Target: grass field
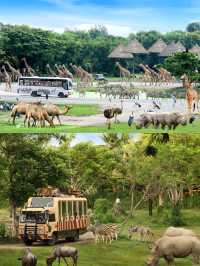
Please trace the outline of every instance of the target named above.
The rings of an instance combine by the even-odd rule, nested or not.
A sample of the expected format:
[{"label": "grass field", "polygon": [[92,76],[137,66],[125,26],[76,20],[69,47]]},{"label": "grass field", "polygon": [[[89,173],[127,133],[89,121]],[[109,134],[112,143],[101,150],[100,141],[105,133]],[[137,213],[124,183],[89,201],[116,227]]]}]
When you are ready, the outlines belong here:
[{"label": "grass field", "polygon": [[[79,251],[79,258],[78,265],[81,266],[127,266],[131,265],[136,266],[144,266],[146,259],[150,256],[150,251],[147,244],[139,242],[135,240],[128,240],[127,235],[127,229],[130,224],[149,225],[155,233],[157,239],[168,226],[163,224],[163,221],[158,218],[155,210],[155,215],[151,219],[146,212],[148,211],[140,210],[135,213],[135,217],[131,218],[123,229],[121,235],[120,240],[113,242],[111,246],[110,245],[106,246],[102,244],[95,245],[92,241],[88,243],[74,243],[73,246],[77,247]],[[17,260],[17,258],[23,255],[24,249],[20,248],[5,243],[6,247],[0,244],[0,266],[16,266],[21,264]],[[200,236],[200,213],[198,209],[196,210],[183,210],[183,216],[188,228],[193,229]],[[32,249],[34,253],[38,256],[38,266],[45,266],[45,258],[50,254],[53,247],[45,246],[33,246]],[[186,259],[177,259],[175,265],[178,266],[193,266],[191,258]],[[0,221],[8,215],[5,210],[0,210]],[[162,266],[166,265],[163,259],[161,260],[159,265]]]},{"label": "grass field", "polygon": [[113,124],[111,129],[109,130],[108,130],[106,125],[89,126],[69,125],[63,125],[61,126],[57,125],[53,128],[47,126],[44,128],[36,127],[28,128],[23,126],[23,122],[17,122],[16,126],[11,125],[7,122],[8,120],[4,121],[6,120],[0,116],[0,133],[107,133],[111,132],[126,133],[161,133],[165,132],[174,133],[200,133],[200,122],[198,121],[197,121],[191,125],[184,126],[180,126],[174,131],[175,130],[168,131],[170,130],[153,129],[155,128],[150,127],[146,129],[137,130],[135,127],[136,126],[130,127],[125,123],[115,124]]}]

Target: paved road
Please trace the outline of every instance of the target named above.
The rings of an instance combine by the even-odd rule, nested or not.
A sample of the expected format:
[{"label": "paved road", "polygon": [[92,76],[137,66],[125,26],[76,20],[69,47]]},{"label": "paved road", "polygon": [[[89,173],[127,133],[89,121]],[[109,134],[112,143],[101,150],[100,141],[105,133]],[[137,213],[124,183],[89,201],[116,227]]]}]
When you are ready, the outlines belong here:
[{"label": "paved road", "polygon": [[[122,102],[118,99],[113,100],[110,102],[106,97],[100,98],[99,94],[93,93],[87,93],[85,97],[80,97],[76,94],[74,94],[68,98],[63,99],[59,98],[51,97],[47,100],[43,97],[39,97],[35,98],[36,97],[26,96],[20,95],[16,93],[16,87],[12,88],[14,92],[10,93],[11,92],[5,92],[4,85],[0,85],[0,99],[7,101],[16,101],[16,97],[17,99],[29,102],[40,101],[44,103],[50,102],[57,104],[98,104],[102,110],[102,113],[105,108],[110,107],[120,107]],[[178,100],[174,108],[171,99],[157,99],[156,101],[161,107],[160,111],[153,108],[152,99],[147,100],[145,95],[141,94],[141,98],[138,102],[143,106],[140,108],[137,107],[134,100],[126,99],[123,102],[123,114],[119,118],[121,122],[127,122],[128,118],[133,111],[136,118],[142,113],[151,110],[155,112],[170,112],[175,111],[183,113],[187,112],[186,111],[186,105],[185,100]],[[73,125],[91,125],[104,124],[105,120],[104,115],[100,114],[98,115],[89,116],[85,117],[71,117],[63,116],[62,120],[64,124]]]}]

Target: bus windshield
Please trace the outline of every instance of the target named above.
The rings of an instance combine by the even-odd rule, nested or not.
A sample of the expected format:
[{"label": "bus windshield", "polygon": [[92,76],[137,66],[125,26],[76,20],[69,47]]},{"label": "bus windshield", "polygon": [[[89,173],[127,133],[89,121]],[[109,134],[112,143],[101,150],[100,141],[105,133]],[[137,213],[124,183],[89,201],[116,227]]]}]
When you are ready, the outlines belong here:
[{"label": "bus windshield", "polygon": [[24,211],[20,216],[20,222],[23,223],[45,223],[47,221],[47,217],[46,213],[42,212],[36,212]]},{"label": "bus windshield", "polygon": [[30,207],[35,208],[53,207],[54,200],[53,197],[33,197],[31,203]]}]

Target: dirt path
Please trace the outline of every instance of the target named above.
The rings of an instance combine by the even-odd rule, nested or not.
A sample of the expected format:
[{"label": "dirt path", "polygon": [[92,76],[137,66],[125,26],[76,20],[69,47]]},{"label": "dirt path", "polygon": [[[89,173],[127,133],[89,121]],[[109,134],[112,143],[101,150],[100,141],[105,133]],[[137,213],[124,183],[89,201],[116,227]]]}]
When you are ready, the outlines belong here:
[{"label": "dirt path", "polygon": [[[86,233],[82,235],[80,235],[80,240],[75,242],[70,242],[62,241],[58,242],[61,244],[63,243],[72,244],[76,243],[81,244],[85,244],[90,242],[93,241],[94,237],[92,233]],[[23,250],[27,247],[22,243],[20,241],[20,243],[0,244],[0,251],[3,250]],[[50,247],[46,245],[46,246],[41,242],[37,242],[39,243],[34,243],[31,247],[31,249],[42,247]]]}]

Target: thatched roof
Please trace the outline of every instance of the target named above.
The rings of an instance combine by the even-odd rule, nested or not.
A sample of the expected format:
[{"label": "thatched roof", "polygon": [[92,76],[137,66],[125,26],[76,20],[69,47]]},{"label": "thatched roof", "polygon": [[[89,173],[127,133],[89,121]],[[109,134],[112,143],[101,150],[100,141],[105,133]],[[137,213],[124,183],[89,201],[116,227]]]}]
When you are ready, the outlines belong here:
[{"label": "thatched roof", "polygon": [[144,54],[148,53],[147,51],[140,42],[135,39],[136,40],[131,41],[126,47],[126,51],[133,54]]},{"label": "thatched roof", "polygon": [[125,59],[129,59],[133,58],[133,55],[132,54],[127,52],[126,49],[125,45],[123,44],[121,44],[117,46],[111,53],[108,57],[109,58],[118,58]]},{"label": "thatched roof", "polygon": [[165,57],[170,56],[178,52],[182,52],[186,51],[185,47],[179,42],[175,43],[174,41],[168,45],[167,46],[160,54],[160,56]]},{"label": "thatched roof", "polygon": [[161,39],[157,40],[148,50],[149,53],[156,53],[160,54],[167,46],[167,44]]},{"label": "thatched roof", "polygon": [[200,58],[200,46],[199,45],[195,45],[188,51],[196,55]]}]

